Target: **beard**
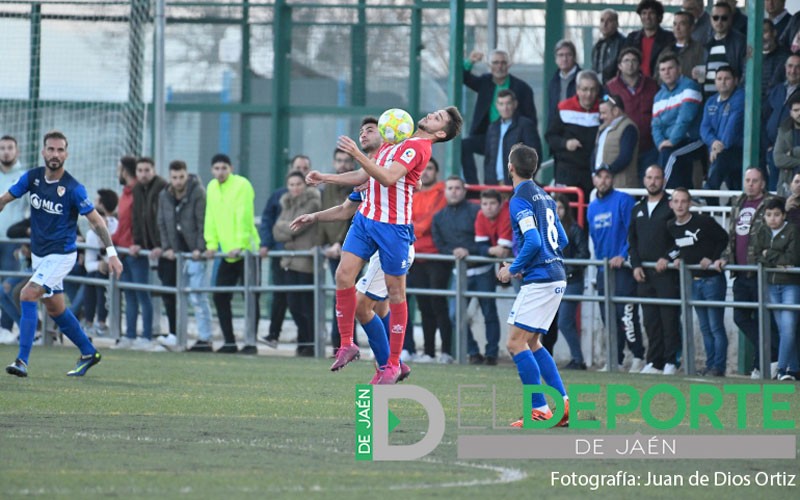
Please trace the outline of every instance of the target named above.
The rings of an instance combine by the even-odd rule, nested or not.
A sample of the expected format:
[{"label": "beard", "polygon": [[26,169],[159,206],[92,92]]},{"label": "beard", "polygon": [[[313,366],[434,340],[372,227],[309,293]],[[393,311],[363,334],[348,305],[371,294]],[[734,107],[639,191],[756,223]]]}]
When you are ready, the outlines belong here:
[{"label": "beard", "polygon": [[62,168],[63,166],[63,162],[56,158],[52,158],[46,161],[46,167],[51,171],[56,171]]},{"label": "beard", "polygon": [[16,163],[16,158],[13,159],[9,161],[4,160],[0,160],[0,164],[5,167],[8,168],[9,168],[13,167]]},{"label": "beard", "polygon": [[647,189],[646,190],[649,195],[656,195],[662,192],[663,190],[663,186],[659,188],[655,188],[655,186],[649,186],[645,188]]}]

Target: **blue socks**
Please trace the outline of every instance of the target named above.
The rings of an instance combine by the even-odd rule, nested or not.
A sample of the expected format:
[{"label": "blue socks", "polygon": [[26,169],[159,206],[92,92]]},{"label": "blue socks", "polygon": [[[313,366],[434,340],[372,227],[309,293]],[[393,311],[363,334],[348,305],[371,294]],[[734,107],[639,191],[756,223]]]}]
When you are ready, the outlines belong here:
[{"label": "blue socks", "polygon": [[[367,335],[369,344],[373,351],[375,359],[379,366],[385,366],[388,362],[390,351],[388,336],[382,320],[376,313],[371,320],[362,326]],[[386,318],[388,322],[389,315],[387,314]]]},{"label": "blue socks", "polygon": [[68,307],[62,314],[53,319],[63,334],[67,336],[79,349],[82,355],[94,354],[96,350],[82,329],[79,322]]},{"label": "blue socks", "polygon": [[566,392],[556,364],[549,352],[543,347],[534,352],[533,351],[533,356],[541,372],[542,377],[548,385],[557,390],[558,390],[562,397],[566,397]]},{"label": "blue socks", "polygon": [[20,329],[19,342],[19,351],[18,358],[27,364],[34,340],[38,320],[37,307],[37,302],[33,301],[21,301],[21,308]]},{"label": "blue socks", "polygon": [[[519,375],[523,385],[540,385],[540,370],[536,360],[532,352],[528,348],[512,357],[517,367]],[[541,408],[547,405],[544,395],[541,393],[533,393],[531,396],[533,409]]]}]

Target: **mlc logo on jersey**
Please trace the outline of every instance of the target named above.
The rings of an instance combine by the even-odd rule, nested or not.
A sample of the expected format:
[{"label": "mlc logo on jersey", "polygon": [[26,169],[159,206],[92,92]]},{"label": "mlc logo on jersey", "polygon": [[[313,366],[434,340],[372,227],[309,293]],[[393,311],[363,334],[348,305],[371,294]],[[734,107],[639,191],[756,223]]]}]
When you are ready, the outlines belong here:
[{"label": "mlc logo on jersey", "polygon": [[42,210],[48,213],[56,215],[63,215],[63,205],[60,203],[54,203],[53,201],[42,198],[37,194],[33,193],[30,198],[30,203],[33,208],[38,210]]}]

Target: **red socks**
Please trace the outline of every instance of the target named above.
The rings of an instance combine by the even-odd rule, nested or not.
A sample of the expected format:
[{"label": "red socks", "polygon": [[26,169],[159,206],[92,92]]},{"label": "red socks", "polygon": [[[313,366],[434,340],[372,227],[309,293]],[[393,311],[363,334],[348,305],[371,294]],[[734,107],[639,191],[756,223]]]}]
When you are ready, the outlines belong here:
[{"label": "red socks", "polygon": [[356,303],[356,290],[354,286],[346,289],[336,289],[336,318],[339,330],[341,342],[340,347],[348,347],[353,344],[354,326]]},{"label": "red socks", "polygon": [[389,333],[390,353],[388,363],[394,366],[398,366],[400,361],[400,355],[402,351],[405,337],[408,311],[407,308],[407,302],[399,303],[390,303],[390,329]]}]

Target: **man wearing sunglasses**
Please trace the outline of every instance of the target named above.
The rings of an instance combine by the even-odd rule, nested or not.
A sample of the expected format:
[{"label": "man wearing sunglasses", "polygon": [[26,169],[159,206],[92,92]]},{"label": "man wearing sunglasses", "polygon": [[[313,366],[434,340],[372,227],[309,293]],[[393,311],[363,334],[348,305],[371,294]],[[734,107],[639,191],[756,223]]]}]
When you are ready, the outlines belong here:
[{"label": "man wearing sunglasses", "polygon": [[715,82],[717,69],[723,66],[730,66],[740,75],[744,74],[746,57],[746,39],[743,34],[733,29],[733,10],[730,4],[720,0],[714,5],[711,16],[713,35],[711,39],[706,45],[706,72],[703,90],[706,99],[716,92]]}]

